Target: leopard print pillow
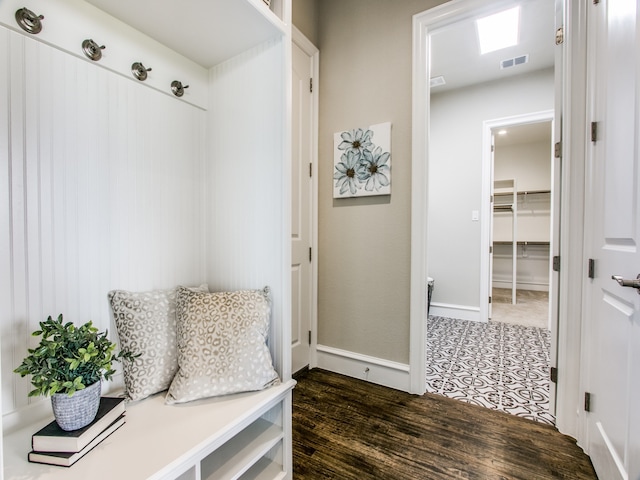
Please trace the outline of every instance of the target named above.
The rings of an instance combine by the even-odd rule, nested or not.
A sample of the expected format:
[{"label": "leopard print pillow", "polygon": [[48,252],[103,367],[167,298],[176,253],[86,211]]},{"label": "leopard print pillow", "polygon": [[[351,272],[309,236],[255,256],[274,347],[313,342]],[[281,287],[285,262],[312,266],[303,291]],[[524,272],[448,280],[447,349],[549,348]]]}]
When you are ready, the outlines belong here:
[{"label": "leopard print pillow", "polygon": [[167,404],[181,403],[203,398],[248,391],[261,390],[280,381],[273,367],[270,352],[266,344],[271,312],[269,289],[213,293],[196,292],[183,288],[178,288],[176,306],[178,326],[178,360],[179,368],[168,391],[166,399]]},{"label": "leopard print pillow", "polygon": [[[168,389],[178,368],[176,333],[176,296],[177,288],[144,292],[132,292],[121,290],[110,291],[108,295],[122,349],[130,351],[141,355],[132,362],[122,361],[126,399],[133,401],[138,401],[151,395]],[[208,286],[204,284],[194,290],[208,292]]]}]

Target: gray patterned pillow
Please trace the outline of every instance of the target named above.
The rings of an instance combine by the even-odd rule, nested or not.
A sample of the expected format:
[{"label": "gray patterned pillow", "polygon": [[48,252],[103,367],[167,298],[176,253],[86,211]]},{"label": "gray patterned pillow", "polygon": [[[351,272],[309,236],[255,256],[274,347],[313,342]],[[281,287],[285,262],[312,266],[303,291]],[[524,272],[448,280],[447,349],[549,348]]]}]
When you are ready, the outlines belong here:
[{"label": "gray patterned pillow", "polygon": [[269,289],[213,293],[194,292],[184,288],[178,288],[176,304],[178,340],[178,359],[179,369],[173,380],[166,397],[166,404],[181,403],[203,398],[248,391],[260,390],[280,381],[273,367],[270,352],[266,344],[271,311]]},{"label": "gray patterned pillow", "polygon": [[[176,315],[175,304],[177,288],[172,289],[143,292],[132,292],[120,290],[111,291],[108,295],[122,349],[141,355],[132,362],[122,361],[126,397],[133,401],[141,400],[151,395],[168,389],[178,368],[176,333]],[[204,284],[194,290],[208,292],[208,286]]]}]

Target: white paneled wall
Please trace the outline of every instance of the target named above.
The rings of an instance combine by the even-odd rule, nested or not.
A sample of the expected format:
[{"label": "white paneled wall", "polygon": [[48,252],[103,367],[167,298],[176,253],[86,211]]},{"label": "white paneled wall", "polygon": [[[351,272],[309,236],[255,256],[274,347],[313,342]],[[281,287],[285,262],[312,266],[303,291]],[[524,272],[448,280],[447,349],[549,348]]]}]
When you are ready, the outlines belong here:
[{"label": "white paneled wall", "polygon": [[[209,237],[215,239],[215,245],[207,251],[208,268],[207,277],[212,289],[260,288],[268,284],[272,290],[274,324],[279,328],[290,328],[290,284],[289,271],[281,266],[290,266],[289,230],[290,176],[286,150],[287,141],[282,132],[284,119],[281,106],[287,80],[283,76],[283,48],[287,48],[279,38],[257,47],[213,68],[210,76],[208,142],[213,161],[209,163],[207,194]],[[282,370],[283,364],[289,364],[277,356],[273,359],[277,369],[286,377],[288,373]],[[271,344],[271,350],[288,356],[289,348]],[[271,342],[279,342],[283,337],[282,332],[272,330]],[[283,92],[274,95],[265,92]]]},{"label": "white paneled wall", "polygon": [[99,327],[112,329],[106,292],[116,288],[136,290],[173,287],[177,284],[195,284],[205,279],[203,222],[205,209],[203,202],[206,112],[198,108],[33,39],[0,27],[0,318],[2,346],[2,402],[4,414],[26,405],[29,383],[12,372],[35,342],[29,334],[45,316],[63,313],[66,319],[78,322],[93,320]]}]

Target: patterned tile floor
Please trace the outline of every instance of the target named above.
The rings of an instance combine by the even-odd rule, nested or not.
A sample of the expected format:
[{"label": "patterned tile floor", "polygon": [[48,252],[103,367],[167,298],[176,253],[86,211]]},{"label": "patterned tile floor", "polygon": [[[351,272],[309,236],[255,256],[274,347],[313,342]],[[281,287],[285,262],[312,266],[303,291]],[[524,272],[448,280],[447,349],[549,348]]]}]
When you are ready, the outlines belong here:
[{"label": "patterned tile floor", "polygon": [[554,425],[556,420],[549,412],[549,384],[550,336],[546,329],[496,322],[485,323],[430,316],[427,329],[427,391],[493,409],[500,410],[536,421]]}]

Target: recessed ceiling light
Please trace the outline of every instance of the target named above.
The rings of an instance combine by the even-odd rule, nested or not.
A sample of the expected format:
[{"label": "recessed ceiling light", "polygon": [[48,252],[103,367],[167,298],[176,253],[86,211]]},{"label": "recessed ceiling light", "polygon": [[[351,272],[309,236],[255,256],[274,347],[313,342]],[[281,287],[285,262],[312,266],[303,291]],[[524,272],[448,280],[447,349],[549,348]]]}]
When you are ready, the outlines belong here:
[{"label": "recessed ceiling light", "polygon": [[479,37],[480,49],[480,53],[483,54],[509,47],[518,44],[520,11],[520,7],[517,6],[510,9],[475,20]]},{"label": "recessed ceiling light", "polygon": [[500,135],[505,135],[507,134],[507,130],[501,129],[503,130],[499,130],[497,133]]}]

